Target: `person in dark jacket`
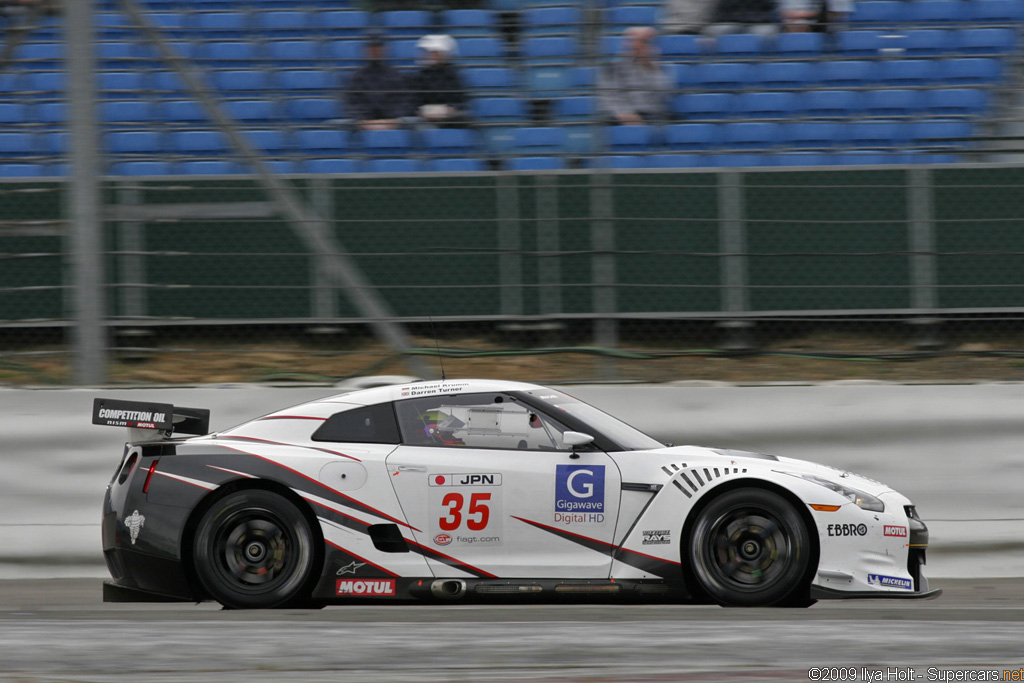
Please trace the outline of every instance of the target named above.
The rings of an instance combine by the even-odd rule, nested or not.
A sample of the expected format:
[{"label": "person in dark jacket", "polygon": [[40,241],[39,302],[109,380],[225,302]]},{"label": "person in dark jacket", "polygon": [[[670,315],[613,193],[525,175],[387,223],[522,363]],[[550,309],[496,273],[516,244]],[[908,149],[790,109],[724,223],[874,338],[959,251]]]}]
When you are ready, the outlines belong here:
[{"label": "person in dark jacket", "polygon": [[401,119],[410,114],[410,106],[406,83],[403,75],[388,62],[385,55],[385,46],[380,36],[372,36],[367,43],[366,52],[366,63],[353,74],[348,84],[346,95],[346,104],[349,116],[356,121],[359,128],[368,130],[398,128],[401,124]]},{"label": "person in dark jacket", "polygon": [[467,116],[467,96],[457,70],[450,60],[455,52],[455,41],[450,36],[442,34],[430,34],[422,37],[417,44],[420,50],[424,52],[423,66],[410,77],[408,88],[411,94],[415,114],[428,124],[441,126],[450,125],[465,125]]}]

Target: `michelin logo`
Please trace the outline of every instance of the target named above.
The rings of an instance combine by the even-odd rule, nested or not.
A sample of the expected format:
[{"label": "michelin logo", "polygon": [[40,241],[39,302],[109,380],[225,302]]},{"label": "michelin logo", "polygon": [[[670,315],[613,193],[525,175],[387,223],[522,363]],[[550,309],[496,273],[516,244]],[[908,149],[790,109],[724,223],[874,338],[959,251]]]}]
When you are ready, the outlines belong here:
[{"label": "michelin logo", "polygon": [[559,512],[571,512],[604,513],[605,487],[605,465],[556,465],[555,510]]},{"label": "michelin logo", "polygon": [[913,583],[911,579],[901,578],[875,574],[868,574],[868,584],[876,586],[899,588],[906,590],[913,590]]}]

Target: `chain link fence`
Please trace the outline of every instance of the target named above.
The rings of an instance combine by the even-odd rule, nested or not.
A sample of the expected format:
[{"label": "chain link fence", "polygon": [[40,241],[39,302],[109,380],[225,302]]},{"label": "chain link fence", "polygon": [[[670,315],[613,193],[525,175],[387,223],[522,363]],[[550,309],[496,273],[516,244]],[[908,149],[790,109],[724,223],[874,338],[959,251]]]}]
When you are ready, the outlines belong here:
[{"label": "chain link fence", "polygon": [[[463,67],[513,71],[526,80],[516,92],[471,94],[475,101],[499,98],[533,107],[522,119],[474,123],[482,148],[407,151],[377,158],[366,149],[324,149],[351,134],[336,85],[357,61],[298,52],[301,44],[359,43],[362,25],[348,39],[313,25],[335,10],[304,3],[245,12],[249,40],[207,22],[235,20],[231,2],[205,12],[174,0],[155,7],[130,1],[100,8],[94,36],[77,35],[96,46],[98,107],[85,113],[62,93],[61,14],[41,15],[5,56],[3,117],[30,106],[36,118],[5,120],[0,143],[13,145],[0,177],[0,384],[64,384],[82,380],[72,369],[87,362],[78,338],[93,328],[102,352],[93,376],[104,382],[333,381],[366,374],[439,375],[504,377],[543,381],[681,380],[778,381],[860,378],[927,380],[1024,378],[1024,192],[1024,173],[1005,149],[1006,135],[975,139],[948,159],[908,146],[881,165],[842,165],[893,149],[826,150],[828,165],[808,168],[813,151],[778,145],[754,150],[676,149],[633,141],[616,150],[598,118],[542,120],[579,95],[528,87],[532,66],[523,52],[501,55],[507,66]],[[79,162],[98,179],[99,222],[91,228],[82,211],[81,176],[68,177],[68,120],[87,125],[95,114],[102,153]],[[986,117],[950,117],[1012,133],[1016,47],[997,58],[1006,78],[974,88],[1004,103]],[[610,28],[598,7],[584,6],[580,24],[558,25],[558,33],[578,32],[582,54],[559,78],[599,63]],[[553,129],[584,147],[502,147],[522,130]],[[284,74],[330,72],[322,88],[257,90],[256,81],[282,84]],[[497,39],[510,50],[522,42],[514,27],[527,10],[503,10]],[[774,63],[766,52],[743,60],[706,54],[670,64]],[[456,154],[475,163],[463,173],[424,165]],[[264,25],[272,11],[302,14],[301,25]],[[781,60],[815,65],[846,60],[824,53]],[[522,158],[557,160],[542,171],[509,163]],[[272,105],[296,116],[245,120]],[[262,144],[275,137],[310,143],[272,150]],[[97,303],[99,320],[83,320],[82,301]],[[90,248],[102,266],[82,275]],[[653,158],[695,168],[654,168]],[[680,126],[731,125],[690,118]],[[768,122],[797,128],[821,120]],[[94,229],[96,247],[78,236]],[[676,85],[679,97],[702,94]],[[182,119],[153,113],[181,110]],[[263,51],[251,64],[245,50]]]}]

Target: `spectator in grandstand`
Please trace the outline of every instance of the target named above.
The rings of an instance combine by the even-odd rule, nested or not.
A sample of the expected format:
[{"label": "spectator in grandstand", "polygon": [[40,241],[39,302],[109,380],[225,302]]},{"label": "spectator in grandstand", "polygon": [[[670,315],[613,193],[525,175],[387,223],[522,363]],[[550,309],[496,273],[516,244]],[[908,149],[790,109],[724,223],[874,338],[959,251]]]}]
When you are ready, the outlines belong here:
[{"label": "spectator in grandstand", "polygon": [[699,34],[711,22],[719,0],[667,0],[664,24],[664,30],[669,33],[690,34]]},{"label": "spectator in grandstand", "polygon": [[361,129],[374,130],[396,128],[402,124],[402,118],[408,115],[409,109],[407,88],[403,75],[388,62],[385,55],[386,46],[381,36],[374,33],[368,40],[366,50],[366,63],[353,73],[348,84],[345,100],[348,112]]},{"label": "spectator in grandstand", "polygon": [[623,53],[619,59],[599,69],[598,83],[600,108],[609,117],[610,123],[621,125],[661,124],[668,119],[667,101],[670,90],[670,81],[657,60],[654,42],[657,32],[652,27],[630,27],[624,32]]},{"label": "spectator in grandstand", "polygon": [[422,67],[410,77],[408,86],[416,115],[428,125],[439,126],[453,126],[466,125],[467,109],[467,96],[456,68],[452,62],[452,58],[455,54],[456,44],[451,36],[444,34],[424,35],[416,44],[423,54]]},{"label": "spectator in grandstand", "polygon": [[[711,24],[703,31],[709,35],[719,35],[731,33],[755,33],[763,35],[776,35],[779,31],[779,7],[776,0],[718,0]],[[814,0],[778,0],[782,2],[809,2]]]},{"label": "spectator in grandstand", "polygon": [[852,0],[780,0],[780,7],[786,32],[806,32],[812,30],[822,32],[840,30],[845,24],[848,16],[852,9]]}]

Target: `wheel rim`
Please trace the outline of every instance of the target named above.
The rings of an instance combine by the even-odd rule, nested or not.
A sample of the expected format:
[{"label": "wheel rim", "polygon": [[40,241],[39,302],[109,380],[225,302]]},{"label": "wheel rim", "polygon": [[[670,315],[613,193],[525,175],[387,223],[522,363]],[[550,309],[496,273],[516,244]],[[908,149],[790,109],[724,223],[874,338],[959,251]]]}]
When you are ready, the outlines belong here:
[{"label": "wheel rim", "polygon": [[263,592],[272,590],[289,579],[296,564],[297,543],[294,535],[285,521],[270,511],[263,509],[246,509],[235,512],[222,523],[213,539],[214,567],[222,580],[236,590],[243,592]]},{"label": "wheel rim", "polygon": [[734,590],[750,592],[763,590],[780,580],[788,573],[792,557],[792,541],[786,527],[774,513],[760,508],[739,508],[725,512],[711,525],[707,539],[705,557],[706,567],[720,583]]}]

